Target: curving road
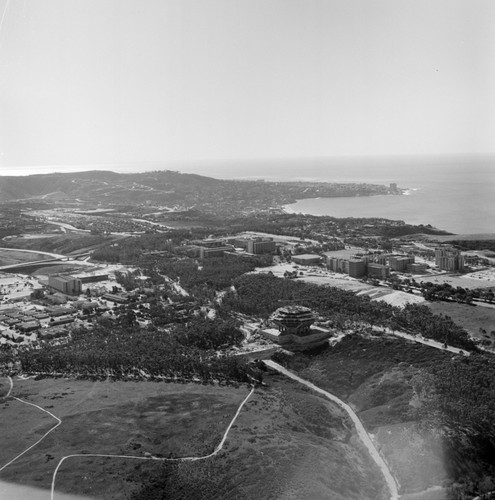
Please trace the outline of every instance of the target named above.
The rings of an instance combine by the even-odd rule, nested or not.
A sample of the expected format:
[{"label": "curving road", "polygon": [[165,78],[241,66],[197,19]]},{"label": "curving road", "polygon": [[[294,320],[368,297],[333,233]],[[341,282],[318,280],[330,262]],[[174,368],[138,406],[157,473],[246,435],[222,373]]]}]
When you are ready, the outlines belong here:
[{"label": "curving road", "polygon": [[360,438],[368,450],[372,458],[381,470],[390,493],[390,500],[399,500],[398,485],[387,464],[375,446],[360,420],[351,407],[334,395],[299,377],[274,361],[268,360],[264,360],[265,365],[281,373],[286,376],[303,384],[315,391],[323,395],[338,405],[347,412],[354,424]]}]

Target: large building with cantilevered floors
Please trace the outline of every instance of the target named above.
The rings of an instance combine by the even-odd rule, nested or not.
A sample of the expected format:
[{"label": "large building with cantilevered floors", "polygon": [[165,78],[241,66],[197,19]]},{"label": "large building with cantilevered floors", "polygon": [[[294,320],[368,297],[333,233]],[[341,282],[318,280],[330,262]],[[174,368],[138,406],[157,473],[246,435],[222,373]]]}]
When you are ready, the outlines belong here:
[{"label": "large building with cantilevered floors", "polygon": [[271,316],[269,322],[272,326],[264,329],[261,332],[264,337],[289,350],[300,351],[314,348],[322,345],[326,343],[331,335],[329,330],[319,327],[313,325],[315,318],[314,313],[308,308],[297,305],[292,305],[279,308]]}]

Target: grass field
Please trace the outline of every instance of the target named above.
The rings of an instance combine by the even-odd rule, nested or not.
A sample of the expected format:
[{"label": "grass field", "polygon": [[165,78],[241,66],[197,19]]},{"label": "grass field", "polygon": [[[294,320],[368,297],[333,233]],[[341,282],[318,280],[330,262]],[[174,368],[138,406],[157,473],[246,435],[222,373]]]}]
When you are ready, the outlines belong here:
[{"label": "grass field", "polygon": [[[146,452],[156,455],[173,456],[201,455],[212,452],[240,403],[248,393],[249,389],[188,384],[97,382],[51,379],[31,380],[16,381],[13,395],[43,407],[62,419],[62,425],[31,451],[0,473],[0,479],[48,489],[54,468],[62,456],[77,453],[100,453],[144,456]],[[57,490],[109,498],[121,498],[122,491],[131,492],[133,485],[124,480],[136,465],[132,460],[120,460],[81,458],[64,464],[57,481]],[[15,400],[9,400],[2,405],[0,423],[2,442],[0,450],[0,463],[4,464],[39,438],[57,422],[49,415]]]},{"label": "grass field", "polygon": [[13,249],[0,248],[0,266],[4,266],[13,265],[21,263],[30,262],[49,259],[50,257],[46,255],[30,252],[25,252]]},{"label": "grass field", "polygon": [[387,492],[380,472],[355,434],[354,427],[347,416],[338,406],[312,393],[299,383],[288,380],[279,374],[270,374],[265,379],[269,387],[262,390],[257,390],[236,422],[225,452],[208,461],[163,466],[159,475],[162,480],[156,478],[132,500],[139,500],[165,498],[180,500],[195,498],[249,500],[254,498],[265,499],[317,499],[351,500],[386,499]]},{"label": "grass field", "polygon": [[[56,491],[112,499],[132,498],[149,499],[158,481],[167,481],[158,491],[172,493],[166,498],[197,498],[200,492],[204,499],[330,498],[341,500],[387,498],[382,476],[355,435],[352,424],[337,406],[314,395],[298,384],[276,375],[267,375],[268,387],[258,389],[242,409],[221,452],[211,459],[189,463],[166,463],[107,458],[79,457],[66,460],[57,474]],[[95,453],[175,457],[207,454],[213,450],[249,389],[195,384],[172,384],[148,382],[94,382],[63,379],[16,380],[13,395],[39,405],[62,419],[62,424],[27,454],[0,473],[0,480],[49,490],[54,469],[62,456],[74,453]],[[57,423],[48,414],[9,398],[0,405],[0,431],[2,438],[0,465],[4,464],[38,439]]]},{"label": "grass field", "polygon": [[[495,331],[495,309],[481,306],[472,306],[464,304],[437,301],[427,304],[435,314],[440,314],[450,316],[454,322],[461,326],[471,335],[478,338],[495,339],[495,335],[490,335],[491,331]],[[480,329],[486,330],[485,335]]]}]

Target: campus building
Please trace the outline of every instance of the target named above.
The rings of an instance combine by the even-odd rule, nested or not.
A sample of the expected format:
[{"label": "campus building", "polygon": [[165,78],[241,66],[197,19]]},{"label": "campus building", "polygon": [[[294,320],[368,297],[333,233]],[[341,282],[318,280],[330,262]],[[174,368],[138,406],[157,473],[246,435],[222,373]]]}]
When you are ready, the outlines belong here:
[{"label": "campus building", "polygon": [[67,275],[53,275],[49,277],[48,285],[52,288],[58,291],[67,295],[78,295],[82,292],[81,280],[73,276]]},{"label": "campus building", "polygon": [[248,253],[257,254],[274,253],[276,250],[276,246],[275,242],[271,239],[263,239],[251,239],[247,240],[247,245],[246,249]]},{"label": "campus building", "polygon": [[435,264],[442,270],[457,272],[462,272],[464,269],[464,258],[459,250],[452,247],[437,247],[435,250]]},{"label": "campus building", "polygon": [[315,265],[320,263],[321,262],[321,258],[319,255],[315,254],[295,254],[297,255],[292,255],[291,260],[295,263],[301,265]]},{"label": "campus building", "polygon": [[389,275],[389,267],[386,265],[374,263],[369,263],[367,268],[368,276],[371,277],[380,279],[384,279],[388,277]]},{"label": "campus building", "polygon": [[364,260],[360,259],[350,259],[348,262],[348,273],[350,277],[359,278],[363,277],[366,273],[366,263]]},{"label": "campus building", "polygon": [[409,264],[413,264],[415,260],[414,256],[395,255],[391,255],[388,260],[391,270],[399,272],[406,272]]},{"label": "campus building", "polygon": [[315,318],[314,314],[309,308],[297,305],[292,305],[280,308],[275,311],[270,318],[270,323],[272,327],[263,329],[261,332],[264,337],[287,349],[295,351],[300,351],[314,348],[326,343],[331,334],[329,330],[319,327],[313,325]]}]

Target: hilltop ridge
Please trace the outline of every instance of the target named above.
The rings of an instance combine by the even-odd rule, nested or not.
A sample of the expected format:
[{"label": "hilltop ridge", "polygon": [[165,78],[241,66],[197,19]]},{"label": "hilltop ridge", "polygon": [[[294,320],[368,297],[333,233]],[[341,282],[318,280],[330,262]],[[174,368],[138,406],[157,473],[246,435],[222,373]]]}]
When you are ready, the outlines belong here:
[{"label": "hilltop ridge", "polygon": [[0,198],[4,201],[43,199],[49,201],[78,201],[109,204],[126,203],[161,203],[170,206],[179,205],[183,208],[195,208],[211,213],[226,210],[230,212],[238,212],[251,208],[266,209],[294,202],[298,199],[320,197],[365,196],[389,194],[397,195],[403,192],[399,189],[383,185],[362,183],[296,182],[271,182],[260,180],[225,180],[194,174],[187,174],[169,170],[140,173],[119,173],[103,170],[73,173],[38,174],[29,176],[8,176],[0,177]]}]

